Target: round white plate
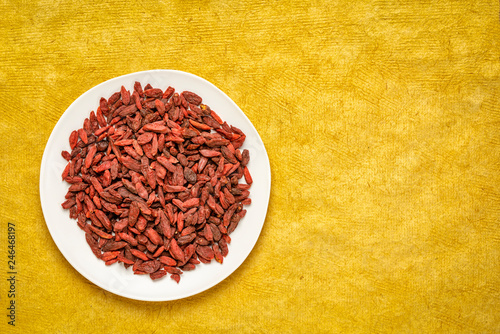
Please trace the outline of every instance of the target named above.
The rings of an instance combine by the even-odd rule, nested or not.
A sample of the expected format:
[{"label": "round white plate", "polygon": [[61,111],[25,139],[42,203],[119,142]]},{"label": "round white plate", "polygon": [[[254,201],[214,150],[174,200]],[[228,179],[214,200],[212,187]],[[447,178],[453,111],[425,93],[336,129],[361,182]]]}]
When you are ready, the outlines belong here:
[{"label": "round white plate", "polygon": [[[87,91],[72,103],[58,121],[48,140],[41,163],[40,180],[40,189],[41,205],[47,226],[54,241],[61,252],[71,265],[86,278],[98,286],[115,294],[132,299],[148,301],[163,301],[179,299],[194,295],[210,288],[222,281],[232,273],[244,262],[259,238],[266,216],[270,194],[271,180],[270,164],[265,147],[255,128],[243,112],[225,93],[209,82],[195,75],[175,70],[153,70],[129,74],[106,81]],[[127,269],[121,264],[116,263],[110,266],[95,257],[85,239],[84,233],[77,225],[76,220],[70,219],[68,210],[62,209],[61,205],[69,185],[60,178],[67,162],[61,156],[62,149],[70,151],[68,138],[71,132],[82,127],[84,119],[88,117],[91,111],[97,109],[101,97],[109,98],[113,93],[119,91],[122,85],[132,92],[135,80],[141,82],[143,88],[148,83],[157,88],[165,89],[169,86],[175,87],[177,93],[186,90],[193,91],[203,98],[203,102],[212,108],[224,121],[239,128],[247,135],[243,148],[250,150],[250,160],[248,167],[252,174],[253,183],[249,193],[253,203],[246,207],[247,213],[231,236],[232,241],[229,246],[229,252],[222,265],[213,260],[210,264],[199,264],[194,271],[184,272],[178,284],[167,276],[155,281],[150,280],[149,275],[134,275],[131,268]]]}]

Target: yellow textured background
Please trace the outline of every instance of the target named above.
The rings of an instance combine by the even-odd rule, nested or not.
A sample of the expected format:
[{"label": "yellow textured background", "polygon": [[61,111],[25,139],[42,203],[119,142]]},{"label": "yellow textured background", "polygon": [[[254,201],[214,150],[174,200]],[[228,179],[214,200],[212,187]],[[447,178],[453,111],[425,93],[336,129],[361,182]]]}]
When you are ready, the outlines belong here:
[{"label": "yellow textured background", "polygon": [[[37,333],[259,333],[500,333],[500,30],[498,1],[282,1],[278,2],[206,1],[0,1],[0,102],[0,332]],[[265,144],[270,158],[273,182],[267,218],[260,238],[249,258],[235,273],[214,288],[185,300],[159,303],[138,302],[113,295],[91,284],[69,265],[51,239],[41,212],[38,187],[39,169],[45,143],[61,114],[81,93],[108,79],[132,72],[159,68],[188,71],[211,81],[229,95],[253,122]],[[7,325],[7,222],[16,222],[18,279],[16,328]]]}]

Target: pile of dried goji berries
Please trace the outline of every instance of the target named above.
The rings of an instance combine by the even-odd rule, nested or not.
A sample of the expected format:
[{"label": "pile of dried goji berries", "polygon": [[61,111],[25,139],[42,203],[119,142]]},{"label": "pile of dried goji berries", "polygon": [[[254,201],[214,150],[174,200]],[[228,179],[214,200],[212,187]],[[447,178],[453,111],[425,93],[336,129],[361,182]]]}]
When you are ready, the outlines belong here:
[{"label": "pile of dried goji berries", "polygon": [[153,280],[169,274],[178,283],[183,271],[193,270],[200,262],[209,264],[213,258],[221,264],[227,254],[230,235],[247,212],[242,206],[250,204],[249,191],[252,179],[247,167],[249,151],[240,149],[246,137],[241,130],[222,121],[218,115],[202,102],[202,98],[193,92],[185,91],[179,94],[171,86],[164,90],[136,82],[132,94],[124,87],[107,99],[101,98],[99,107],[84,120],[83,127],[72,132],[69,139],[71,152],[63,151],[62,156],[69,161],[62,175],[63,179],[70,184],[63,207],[85,232],[86,240],[94,254],[108,265],[119,262],[132,267],[135,274],[149,274]]}]

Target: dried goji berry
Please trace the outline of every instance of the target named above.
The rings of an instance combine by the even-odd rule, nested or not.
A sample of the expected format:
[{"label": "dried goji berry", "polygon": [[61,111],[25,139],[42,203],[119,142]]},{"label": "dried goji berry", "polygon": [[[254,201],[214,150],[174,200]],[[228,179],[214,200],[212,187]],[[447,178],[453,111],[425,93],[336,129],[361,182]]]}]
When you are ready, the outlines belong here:
[{"label": "dried goji berry", "polygon": [[[251,203],[249,190],[253,181],[248,166],[250,155],[247,149],[239,150],[246,137],[240,129],[225,122],[204,103],[200,95],[186,90],[179,95],[172,86],[163,91],[148,84],[143,89],[140,82],[135,82],[132,93],[123,86],[108,98],[101,98],[96,112],[91,111],[80,129],[72,131],[69,138],[70,151],[62,151],[61,156],[68,161],[61,176],[70,186],[61,207],[70,211],[70,217],[76,219],[93,253],[108,265],[119,262],[132,267],[135,275],[149,274],[154,281],[168,275],[178,283],[183,272],[195,269],[200,262],[209,263],[213,259],[220,263],[228,253],[229,236],[247,212],[242,207]],[[238,183],[241,178],[246,183]]]}]

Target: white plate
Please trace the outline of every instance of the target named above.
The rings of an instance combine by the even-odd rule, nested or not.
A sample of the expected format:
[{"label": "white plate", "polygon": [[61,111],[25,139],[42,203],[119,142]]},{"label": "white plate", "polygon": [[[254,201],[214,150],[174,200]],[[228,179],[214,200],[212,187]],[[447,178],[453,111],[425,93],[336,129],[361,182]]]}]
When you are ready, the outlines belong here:
[{"label": "white plate", "polygon": [[[242,264],[253,248],[259,237],[266,215],[270,193],[271,181],[270,164],[264,145],[255,128],[238,106],[222,91],[209,82],[195,75],[175,70],[152,70],[129,74],[106,81],[89,90],[73,102],[63,114],[54,128],[47,143],[41,163],[40,182],[41,205],[47,226],[54,241],[61,252],[71,265],[86,278],[98,286],[117,295],[133,299],[148,301],[166,301],[188,297],[209,289],[226,278]],[[249,149],[250,161],[248,167],[252,174],[253,183],[249,193],[253,203],[246,207],[247,213],[231,236],[232,241],[229,247],[229,253],[222,264],[213,261],[209,264],[199,264],[194,271],[184,272],[178,284],[167,276],[155,281],[150,280],[149,275],[134,275],[131,270],[118,263],[108,266],[94,256],[85,240],[84,232],[77,226],[76,220],[70,219],[68,210],[63,210],[61,206],[69,185],[61,180],[61,174],[67,163],[60,154],[62,150],[70,151],[68,137],[73,130],[81,128],[84,120],[92,110],[96,111],[101,97],[108,98],[123,85],[132,92],[134,81],[140,81],[143,87],[148,83],[157,88],[165,89],[170,85],[180,92],[187,90],[193,91],[203,98],[203,102],[212,108],[222,119],[239,128],[247,135],[243,148]]]}]

